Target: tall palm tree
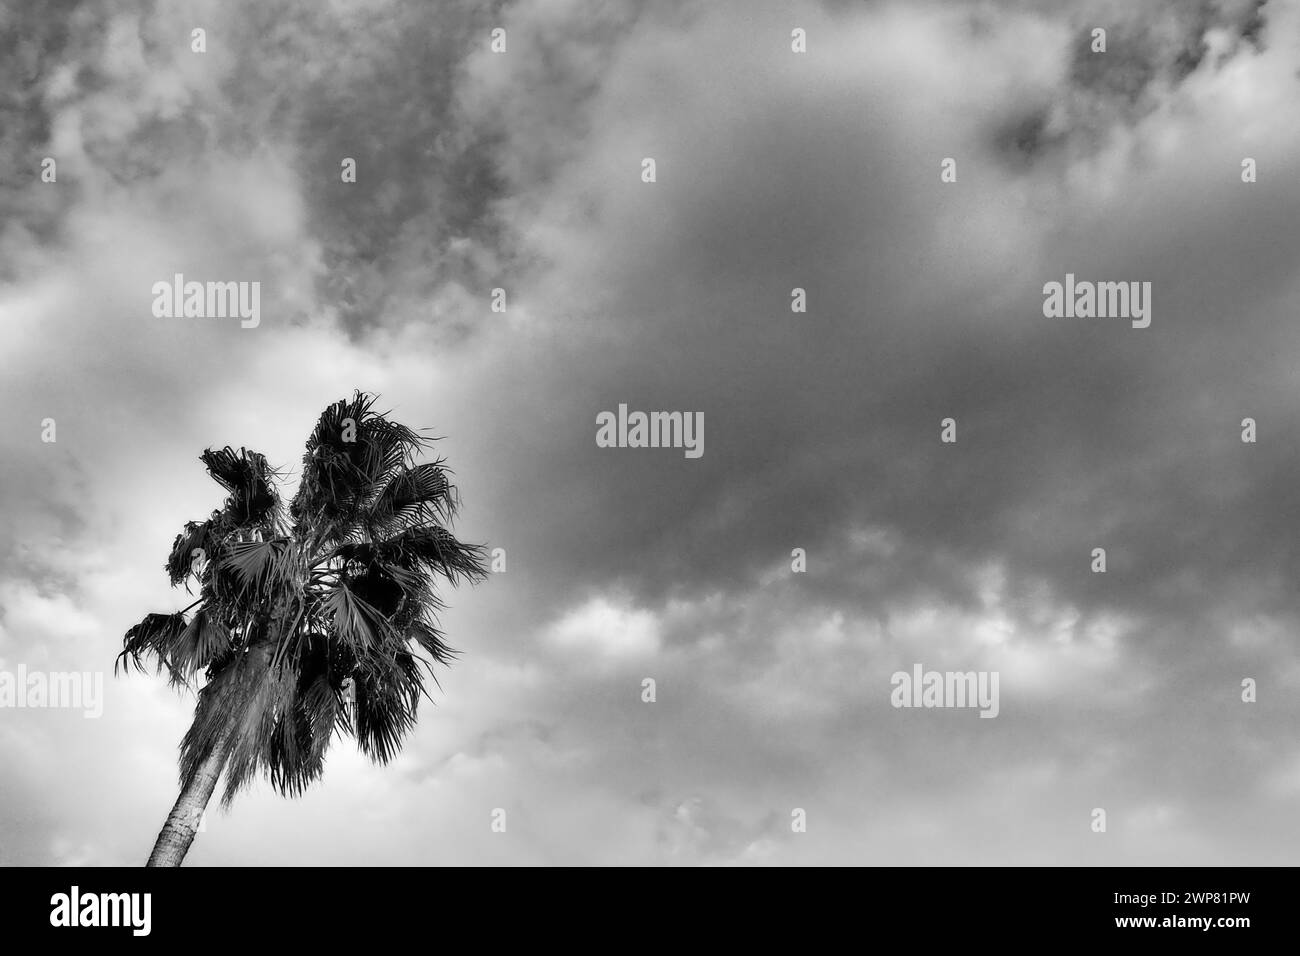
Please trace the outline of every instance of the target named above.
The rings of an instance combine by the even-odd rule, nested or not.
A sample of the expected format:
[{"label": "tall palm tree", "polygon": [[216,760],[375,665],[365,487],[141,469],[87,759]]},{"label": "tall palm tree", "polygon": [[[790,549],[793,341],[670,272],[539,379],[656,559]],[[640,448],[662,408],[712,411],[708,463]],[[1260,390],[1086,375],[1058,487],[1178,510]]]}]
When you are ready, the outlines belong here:
[{"label": "tall palm tree", "polygon": [[224,770],[224,806],[262,770],[281,795],[297,795],[322,774],[325,754],[336,730],[354,737],[362,753],[386,764],[414,724],[425,671],[454,657],[436,624],[436,580],[477,582],[485,576],[483,548],[458,541],[448,529],[458,504],[442,461],[416,462],[431,440],[373,410],[375,396],[359,392],[326,408],[307,442],[300,485],[286,512],[276,488],[281,477],[258,452],[207,449],[199,458],[230,496],[207,520],[185,524],[165,565],[173,585],[197,583],[199,599],[179,613],[149,615],[127,631],[117,664],[143,669],[149,659],[179,687],[196,686],[203,674],[193,722],[180,745],[180,793],[147,863],[151,866],[179,866],[192,842],[202,814]]}]

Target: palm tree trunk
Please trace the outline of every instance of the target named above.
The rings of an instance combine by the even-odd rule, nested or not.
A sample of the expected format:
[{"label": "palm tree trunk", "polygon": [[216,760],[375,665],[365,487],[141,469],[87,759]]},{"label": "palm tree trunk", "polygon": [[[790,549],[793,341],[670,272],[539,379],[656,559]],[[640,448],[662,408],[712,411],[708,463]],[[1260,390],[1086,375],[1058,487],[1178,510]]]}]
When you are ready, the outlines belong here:
[{"label": "palm tree trunk", "polygon": [[227,758],[228,750],[224,740],[216,744],[181,791],[160,833],[146,866],[155,867],[179,867],[192,844],[204,811],[211,797]]}]

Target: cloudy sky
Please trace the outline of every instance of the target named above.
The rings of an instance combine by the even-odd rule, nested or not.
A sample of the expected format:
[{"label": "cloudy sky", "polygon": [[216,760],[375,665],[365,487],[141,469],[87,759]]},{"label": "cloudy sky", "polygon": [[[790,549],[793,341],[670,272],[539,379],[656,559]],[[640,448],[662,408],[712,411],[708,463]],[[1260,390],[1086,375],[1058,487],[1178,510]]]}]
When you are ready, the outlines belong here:
[{"label": "cloudy sky", "polygon": [[[360,387],[400,420],[438,433],[463,496],[460,536],[506,550],[507,571],[449,595],[443,625],[462,654],[395,763],[374,767],[342,740],[309,794],[286,801],[263,782],[208,819],[187,864],[1283,864],[1297,861],[1300,788],[1300,479],[1300,4],[1297,0],[822,2],[280,0],[5,0],[0,13],[0,670],[105,672],[104,712],[0,709],[0,864],[142,863],[176,795],[176,752],[194,703],[149,675],[111,676],[124,631],[146,613],[187,605],[160,569],[177,530],[222,500],[196,456],[207,446],[247,445],[292,470],[321,408]],[[1000,673],[1000,713],[892,708],[890,675],[915,666]],[[151,287],[174,276],[261,282],[261,323],[154,317]],[[706,452],[596,447],[595,417],[618,406],[703,412]],[[1066,277],[1152,283],[1152,322],[1043,316],[1043,284]],[[342,158],[356,159],[357,182],[341,182]],[[1258,681],[1258,701],[1242,702],[1242,679]]]}]

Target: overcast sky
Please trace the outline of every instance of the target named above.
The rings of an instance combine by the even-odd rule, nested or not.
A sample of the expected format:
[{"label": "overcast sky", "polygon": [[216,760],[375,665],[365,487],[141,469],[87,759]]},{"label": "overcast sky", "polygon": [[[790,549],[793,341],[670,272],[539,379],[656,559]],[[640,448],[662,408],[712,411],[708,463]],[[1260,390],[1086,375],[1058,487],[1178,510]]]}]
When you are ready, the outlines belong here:
[{"label": "overcast sky", "polygon": [[[0,709],[0,864],[142,863],[176,795],[176,753],[194,704],[152,676],[111,677],[124,631],[147,613],[188,605],[161,570],[175,533],[222,501],[196,456],[207,446],[245,445],[294,470],[320,409],[357,388],[377,391],[398,420],[439,434],[464,500],[459,536],[506,550],[507,571],[448,595],[443,625],[461,652],[396,762],[376,767],[338,740],[321,783],[293,801],[260,784],[208,819],[187,864],[1283,864],[1297,861],[1300,730],[1300,452],[1300,2],[1143,2],[520,2],[9,0],[0,14],[0,670],[105,672],[104,712]],[[1000,673],[1000,714],[892,708],[890,675],[915,666]],[[154,317],[151,287],[174,276],[261,282],[261,323]],[[705,452],[596,447],[596,414],[619,407],[704,413]],[[1066,277],[1152,283],[1152,322],[1043,316],[1043,285]],[[807,313],[791,312],[792,288],[807,290]],[[1091,52],[1093,27],[1107,29],[1107,52]],[[342,158],[356,159],[357,182],[341,183]],[[1242,679],[1258,680],[1258,702],[1242,702]],[[791,809],[807,811],[807,833],[792,833]],[[42,158],[57,161],[57,182],[41,182]],[[494,808],[508,811],[507,833],[490,830]]]}]

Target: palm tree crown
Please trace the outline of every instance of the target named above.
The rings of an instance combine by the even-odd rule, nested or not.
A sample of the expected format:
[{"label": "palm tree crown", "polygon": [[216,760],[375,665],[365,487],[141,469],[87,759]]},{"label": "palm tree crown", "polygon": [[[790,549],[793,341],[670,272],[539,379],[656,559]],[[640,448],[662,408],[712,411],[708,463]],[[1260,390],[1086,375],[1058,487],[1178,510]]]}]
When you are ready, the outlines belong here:
[{"label": "palm tree crown", "polygon": [[442,461],[416,462],[431,440],[373,410],[374,396],[360,392],[325,409],[307,442],[299,489],[286,509],[276,487],[282,477],[261,454],[244,449],[207,450],[200,456],[210,475],[229,493],[223,506],[204,521],[186,523],[165,565],[173,586],[197,584],[199,599],[183,612],[149,615],[127,632],[118,663],[141,668],[150,660],[178,686],[193,686],[203,674],[194,721],[181,743],[180,770],[183,789],[214,753],[224,754],[225,804],[262,770],[280,794],[296,795],[322,774],[325,754],[336,730],[354,737],[364,754],[387,763],[415,722],[424,675],[453,658],[434,617],[441,605],[434,579],[480,581],[485,575],[483,548],[458,542],[449,529],[458,502]]}]

